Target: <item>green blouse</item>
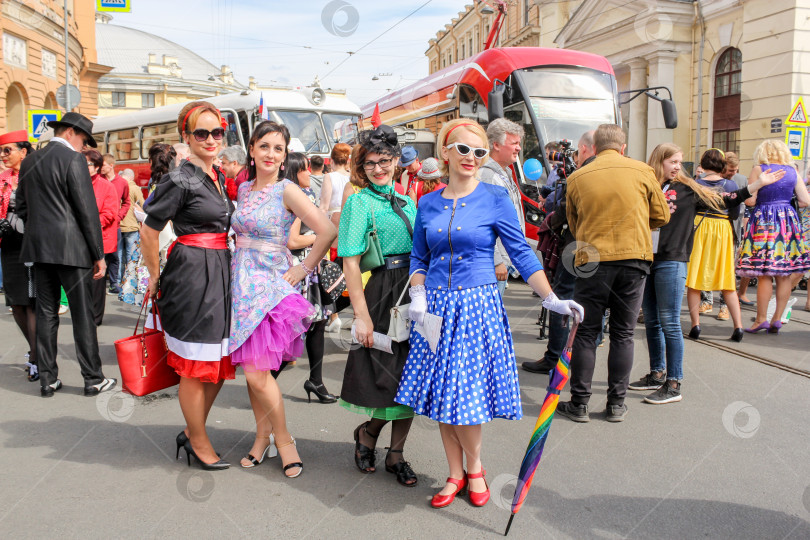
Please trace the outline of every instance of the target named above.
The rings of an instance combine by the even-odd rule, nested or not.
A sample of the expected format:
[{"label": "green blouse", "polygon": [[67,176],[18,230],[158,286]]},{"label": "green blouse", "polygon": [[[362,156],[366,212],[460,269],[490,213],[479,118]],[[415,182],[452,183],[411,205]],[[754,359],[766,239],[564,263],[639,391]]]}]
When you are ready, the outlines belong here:
[{"label": "green blouse", "polygon": [[350,257],[363,254],[366,249],[366,235],[373,228],[372,215],[373,211],[383,255],[388,256],[412,252],[412,239],[402,218],[395,213],[389,201],[376,193],[391,194],[406,202],[403,210],[413,226],[417,210],[412,200],[408,197],[397,194],[391,185],[381,187],[372,185],[349,197],[341,211],[338,245],[338,257]]}]

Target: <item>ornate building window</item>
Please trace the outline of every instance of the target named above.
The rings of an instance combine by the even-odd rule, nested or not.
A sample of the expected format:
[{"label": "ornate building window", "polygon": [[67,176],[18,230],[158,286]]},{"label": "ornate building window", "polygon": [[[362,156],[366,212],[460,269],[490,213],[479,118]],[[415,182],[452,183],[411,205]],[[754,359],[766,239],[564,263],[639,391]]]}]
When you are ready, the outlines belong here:
[{"label": "ornate building window", "polygon": [[126,92],[117,92],[113,91],[112,94],[112,107],[117,108],[122,108],[126,107]]},{"label": "ornate building window", "polygon": [[742,59],[740,49],[730,48],[723,52],[716,65],[714,80],[715,85],[714,94],[712,146],[725,151],[739,152],[740,124],[741,84],[741,73]]},{"label": "ornate building window", "polygon": [[18,67],[27,68],[27,42],[25,40],[4,32],[3,35],[3,58],[5,63]]},{"label": "ornate building window", "polygon": [[42,49],[41,54],[41,62],[42,74],[47,77],[54,79],[57,79],[57,59],[56,54],[46,49]]},{"label": "ornate building window", "polygon": [[155,108],[155,93],[141,93],[142,101],[142,108]]}]

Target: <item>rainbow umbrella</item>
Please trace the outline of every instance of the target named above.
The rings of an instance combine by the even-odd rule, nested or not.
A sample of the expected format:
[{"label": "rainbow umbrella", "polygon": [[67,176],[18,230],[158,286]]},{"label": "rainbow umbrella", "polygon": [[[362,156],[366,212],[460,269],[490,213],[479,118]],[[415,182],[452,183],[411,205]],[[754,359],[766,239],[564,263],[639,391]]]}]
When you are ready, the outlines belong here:
[{"label": "rainbow umbrella", "polygon": [[530,489],[537,468],[541,458],[551,424],[559,399],[560,394],[569,379],[569,369],[571,357],[571,349],[579,322],[575,318],[565,347],[555,369],[551,372],[547,392],[524,457],[522,462],[512,503],[511,513],[504,535],[508,535],[513,519],[520,509]]}]

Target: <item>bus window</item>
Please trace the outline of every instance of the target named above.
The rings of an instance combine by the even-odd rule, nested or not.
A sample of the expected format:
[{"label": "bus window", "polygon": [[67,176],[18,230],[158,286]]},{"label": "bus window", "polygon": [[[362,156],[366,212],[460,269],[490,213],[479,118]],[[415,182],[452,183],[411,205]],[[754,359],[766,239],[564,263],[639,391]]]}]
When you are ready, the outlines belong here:
[{"label": "bus window", "polygon": [[239,125],[242,133],[242,137],[246,148],[250,138],[248,115],[245,111],[239,111],[238,114]]},{"label": "bus window", "polygon": [[459,93],[459,100],[460,116],[471,119],[476,121],[486,129],[488,122],[488,115],[486,106],[477,91],[472,87],[465,85],[461,85]]},{"label": "bus window", "polygon": [[298,139],[303,144],[305,153],[328,153],[331,151],[325,135],[319,118],[317,114],[313,112],[285,111],[274,110],[270,113],[275,117],[276,121],[285,124],[288,128],[292,138]]},{"label": "bus window", "polygon": [[149,158],[149,149],[155,144],[162,143],[171,145],[180,142],[180,137],[177,131],[177,126],[176,122],[171,122],[162,124],[147,126],[143,127],[142,144],[142,152],[141,156],[144,160]]},{"label": "bus window", "polygon": [[223,147],[234,146],[240,146],[241,142],[239,132],[239,121],[238,123],[236,112],[232,110],[221,110],[221,114],[223,119],[227,124],[225,136],[222,145]]},{"label": "bus window", "polygon": [[323,113],[322,117],[326,132],[333,142],[345,142],[348,140],[355,140],[358,132],[358,127],[359,117],[354,115],[331,113]]},{"label": "bus window", "polygon": [[105,145],[105,133],[97,133],[93,135],[93,136],[97,144],[97,150],[103,154],[107,152]]},{"label": "bus window", "polygon": [[139,132],[138,128],[132,128],[121,130],[108,132],[108,153],[112,154],[117,161],[130,161],[139,159]]}]

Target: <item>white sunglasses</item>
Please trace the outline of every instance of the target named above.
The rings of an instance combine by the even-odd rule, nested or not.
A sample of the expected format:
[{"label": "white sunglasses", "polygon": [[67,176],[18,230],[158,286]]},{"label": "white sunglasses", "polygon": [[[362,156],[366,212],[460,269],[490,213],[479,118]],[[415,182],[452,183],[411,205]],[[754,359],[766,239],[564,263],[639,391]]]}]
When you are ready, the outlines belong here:
[{"label": "white sunglasses", "polygon": [[489,154],[489,150],[485,148],[472,147],[468,145],[461,143],[456,142],[450,144],[446,146],[447,149],[455,147],[458,153],[462,156],[466,156],[472,151],[475,158],[481,160]]}]

